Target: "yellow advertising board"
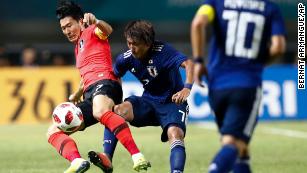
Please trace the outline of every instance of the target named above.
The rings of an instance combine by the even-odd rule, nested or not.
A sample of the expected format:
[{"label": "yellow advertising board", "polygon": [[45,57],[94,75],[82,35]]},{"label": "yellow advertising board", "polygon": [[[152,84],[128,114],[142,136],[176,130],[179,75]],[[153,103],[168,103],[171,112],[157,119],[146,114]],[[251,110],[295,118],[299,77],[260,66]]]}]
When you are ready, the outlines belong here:
[{"label": "yellow advertising board", "polygon": [[73,67],[39,67],[35,68],[0,68],[0,124],[15,123],[29,123],[50,122],[52,112],[55,106],[60,103],[68,100],[68,96],[77,89],[80,81],[79,72]]}]

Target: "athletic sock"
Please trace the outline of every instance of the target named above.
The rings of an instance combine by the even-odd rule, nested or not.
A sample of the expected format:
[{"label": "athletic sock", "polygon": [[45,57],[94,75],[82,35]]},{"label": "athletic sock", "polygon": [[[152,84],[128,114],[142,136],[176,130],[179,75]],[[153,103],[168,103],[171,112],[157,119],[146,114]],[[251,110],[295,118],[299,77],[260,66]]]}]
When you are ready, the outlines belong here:
[{"label": "athletic sock", "polygon": [[105,125],[116,137],[128,151],[131,155],[135,154],[140,152],[136,145],[134,141],[130,130],[128,125],[122,117],[111,111],[105,112],[102,116],[100,120],[101,124]]},{"label": "athletic sock", "polygon": [[250,163],[250,159],[249,156],[244,156],[246,157],[237,158],[236,162],[233,169],[233,173],[250,173],[252,172],[250,166],[249,161]]},{"label": "athletic sock", "polygon": [[236,160],[238,153],[238,152],[237,148],[233,145],[224,145],[216,155],[209,167],[209,173],[226,173],[231,171],[232,170]]},{"label": "athletic sock", "polygon": [[104,153],[108,155],[109,158],[112,162],[112,160],[116,146],[118,141],[115,135],[107,128],[105,128],[104,133],[104,142],[103,146],[104,150]]},{"label": "athletic sock", "polygon": [[62,132],[57,132],[53,134],[49,137],[48,141],[59,153],[61,155],[66,159],[70,161],[71,162],[76,158],[81,158],[80,154],[76,145],[75,141],[63,132],[61,131]]},{"label": "athletic sock", "polygon": [[170,161],[171,169],[171,173],[183,173],[185,164],[186,156],[184,142],[180,140],[176,140],[172,142],[171,147]]}]

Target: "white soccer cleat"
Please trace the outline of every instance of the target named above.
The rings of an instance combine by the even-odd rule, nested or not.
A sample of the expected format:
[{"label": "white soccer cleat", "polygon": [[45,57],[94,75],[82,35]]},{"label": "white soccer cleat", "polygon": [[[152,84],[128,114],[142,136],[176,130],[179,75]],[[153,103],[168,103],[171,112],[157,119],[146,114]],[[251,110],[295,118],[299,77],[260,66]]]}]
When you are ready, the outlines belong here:
[{"label": "white soccer cleat", "polygon": [[78,158],[74,159],[71,163],[70,167],[65,171],[63,172],[66,173],[83,173],[87,171],[90,167],[90,162],[82,158]]},{"label": "white soccer cleat", "polygon": [[150,162],[146,160],[143,154],[139,153],[132,155],[132,159],[134,164],[133,167],[134,170],[138,172],[142,170],[148,171],[147,170],[148,168],[152,166],[151,165]]}]

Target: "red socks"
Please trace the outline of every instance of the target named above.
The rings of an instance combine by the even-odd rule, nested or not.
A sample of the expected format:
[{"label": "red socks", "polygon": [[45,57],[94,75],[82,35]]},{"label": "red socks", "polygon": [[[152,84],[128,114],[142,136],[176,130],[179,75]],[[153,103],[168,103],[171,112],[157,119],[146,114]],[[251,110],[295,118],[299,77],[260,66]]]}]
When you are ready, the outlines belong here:
[{"label": "red socks", "polygon": [[128,126],[128,125],[123,118],[111,111],[109,111],[102,115],[102,116],[100,120],[101,124],[105,125],[105,126],[113,132],[116,137],[123,145],[128,151],[131,155],[135,154],[140,152],[136,145],[134,141],[130,130]]},{"label": "red socks", "polygon": [[76,144],[72,138],[71,138],[63,132],[61,131],[62,132],[57,132],[53,134],[49,137],[48,141],[63,157],[71,162],[76,158],[81,158],[80,154],[76,145]]}]

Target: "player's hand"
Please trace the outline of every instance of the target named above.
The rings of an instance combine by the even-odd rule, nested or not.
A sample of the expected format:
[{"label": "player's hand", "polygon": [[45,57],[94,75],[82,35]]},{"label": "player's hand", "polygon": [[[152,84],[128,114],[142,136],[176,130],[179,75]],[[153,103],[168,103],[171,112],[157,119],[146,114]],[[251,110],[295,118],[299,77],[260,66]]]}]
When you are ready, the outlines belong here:
[{"label": "player's hand", "polygon": [[96,24],[97,19],[96,19],[95,15],[94,15],[91,13],[86,13],[84,14],[83,23],[84,23],[88,25],[88,26],[94,24]]},{"label": "player's hand", "polygon": [[205,87],[204,86],[202,83],[202,78],[205,74],[205,76],[207,75],[207,71],[203,64],[199,63],[195,63],[194,66],[194,83],[195,83],[201,87]]},{"label": "player's hand", "polygon": [[78,92],[71,94],[69,97],[69,101],[75,104],[76,104],[82,101],[81,99],[82,93],[83,92]]},{"label": "player's hand", "polygon": [[79,85],[78,91],[74,93],[69,96],[69,101],[74,103],[74,104],[78,103],[82,101],[81,98],[83,94],[84,84],[83,79],[81,79]]},{"label": "player's hand", "polygon": [[176,93],[172,96],[172,101],[177,104],[180,104],[186,101],[188,96],[190,95],[190,89],[186,88],[183,88],[182,90]]}]

